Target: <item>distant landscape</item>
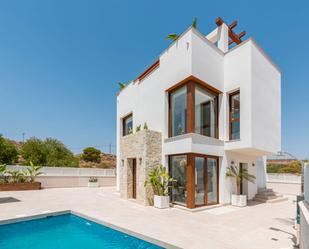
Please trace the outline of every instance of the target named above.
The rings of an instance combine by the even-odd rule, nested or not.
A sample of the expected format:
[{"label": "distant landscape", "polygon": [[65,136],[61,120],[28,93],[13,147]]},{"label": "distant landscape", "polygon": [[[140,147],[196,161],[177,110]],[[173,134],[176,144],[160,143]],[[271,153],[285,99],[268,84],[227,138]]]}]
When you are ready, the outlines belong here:
[{"label": "distant landscape", "polygon": [[23,142],[11,140],[0,135],[0,164],[15,165],[29,165],[30,161],[34,164],[39,166],[62,167],[71,167],[94,168],[116,168],[116,156],[112,154],[106,154],[93,147],[88,147],[83,150],[83,153],[75,154],[60,141],[54,138],[47,138],[43,140],[33,137]]}]

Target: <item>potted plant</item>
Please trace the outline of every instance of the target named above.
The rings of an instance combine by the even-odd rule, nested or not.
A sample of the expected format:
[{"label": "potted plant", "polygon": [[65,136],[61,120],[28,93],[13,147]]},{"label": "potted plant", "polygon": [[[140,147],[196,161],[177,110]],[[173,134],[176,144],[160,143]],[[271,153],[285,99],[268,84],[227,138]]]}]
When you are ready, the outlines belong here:
[{"label": "potted plant", "polygon": [[88,181],[88,187],[99,187],[99,183],[97,178],[95,177],[90,177]]},{"label": "potted plant", "polygon": [[162,209],[163,208],[168,208],[169,206],[169,195],[168,195],[170,184],[171,182],[176,181],[172,178],[171,178],[166,170],[166,168],[161,165],[155,168],[149,173],[148,180],[146,180],[144,186],[151,185],[154,195],[154,207]]},{"label": "potted plant", "polygon": [[247,204],[247,197],[246,195],[242,195],[240,194],[241,182],[242,179],[254,183],[254,181],[256,177],[253,175],[249,174],[247,169],[240,169],[235,165],[232,164],[232,165],[227,168],[226,176],[229,177],[235,178],[237,187],[236,194],[232,194],[232,201],[231,201],[233,206],[242,207],[246,206]]}]

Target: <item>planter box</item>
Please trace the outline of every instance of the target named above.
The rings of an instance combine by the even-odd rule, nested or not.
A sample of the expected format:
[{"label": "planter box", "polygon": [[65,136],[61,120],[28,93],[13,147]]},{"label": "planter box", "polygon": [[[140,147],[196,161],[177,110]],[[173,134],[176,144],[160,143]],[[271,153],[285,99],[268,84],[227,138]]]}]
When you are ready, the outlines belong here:
[{"label": "planter box", "polygon": [[32,183],[8,183],[0,184],[0,191],[12,191],[29,190],[37,190],[41,189],[41,182],[34,182]]},{"label": "planter box", "polygon": [[154,195],[154,207],[162,209],[165,208],[169,208],[169,196],[160,196]]},{"label": "planter box", "polygon": [[247,206],[247,196],[245,195],[234,195],[233,193],[232,198],[232,205],[235,206],[239,207],[243,207]]},{"label": "planter box", "polygon": [[88,182],[88,187],[93,188],[99,187],[99,182]]}]

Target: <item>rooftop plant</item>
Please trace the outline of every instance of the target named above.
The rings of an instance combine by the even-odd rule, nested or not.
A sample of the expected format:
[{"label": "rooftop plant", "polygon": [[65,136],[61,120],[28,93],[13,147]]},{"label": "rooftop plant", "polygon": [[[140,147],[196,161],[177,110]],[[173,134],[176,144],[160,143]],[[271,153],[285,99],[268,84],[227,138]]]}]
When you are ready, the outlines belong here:
[{"label": "rooftop plant", "polygon": [[[170,40],[175,41],[180,37],[179,35],[175,33],[172,33],[168,35],[167,34],[166,39]],[[197,19],[195,16],[191,26],[195,29],[197,28]]]}]

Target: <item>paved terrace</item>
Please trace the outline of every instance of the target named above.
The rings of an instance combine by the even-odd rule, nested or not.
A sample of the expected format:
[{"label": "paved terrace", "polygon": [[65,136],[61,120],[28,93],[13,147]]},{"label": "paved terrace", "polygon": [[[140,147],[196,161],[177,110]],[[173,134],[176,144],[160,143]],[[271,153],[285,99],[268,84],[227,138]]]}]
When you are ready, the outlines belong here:
[{"label": "paved terrace", "polygon": [[101,221],[171,244],[181,248],[226,249],[278,249],[293,248],[295,230],[293,229],[295,212],[295,204],[292,199],[281,203],[252,205],[244,208],[237,208],[228,206],[211,209],[193,213],[176,208],[161,210],[150,207],[145,207],[130,201],[120,199],[118,194],[112,186],[103,188],[74,188],[48,189],[37,191],[0,192],[0,197],[13,197],[21,201],[0,204],[0,220],[15,218],[63,210],[72,210]]}]

